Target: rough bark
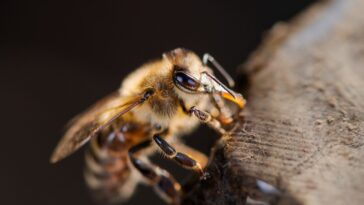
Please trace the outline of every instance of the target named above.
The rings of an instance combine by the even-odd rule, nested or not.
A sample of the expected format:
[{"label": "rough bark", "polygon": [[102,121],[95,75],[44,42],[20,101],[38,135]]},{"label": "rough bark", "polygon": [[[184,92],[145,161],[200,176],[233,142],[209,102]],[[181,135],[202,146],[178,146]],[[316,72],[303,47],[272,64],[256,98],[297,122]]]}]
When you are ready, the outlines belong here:
[{"label": "rough bark", "polygon": [[247,195],[254,195],[254,179],[261,179],[275,186],[282,191],[281,197],[274,202],[281,204],[364,204],[364,198],[364,0],[333,0],[317,3],[289,23],[279,23],[274,26],[262,45],[239,71],[247,75],[250,82],[247,108],[241,113],[230,135],[224,136],[216,148],[215,157],[209,167],[211,178],[198,184],[186,199],[184,204],[245,204]]}]

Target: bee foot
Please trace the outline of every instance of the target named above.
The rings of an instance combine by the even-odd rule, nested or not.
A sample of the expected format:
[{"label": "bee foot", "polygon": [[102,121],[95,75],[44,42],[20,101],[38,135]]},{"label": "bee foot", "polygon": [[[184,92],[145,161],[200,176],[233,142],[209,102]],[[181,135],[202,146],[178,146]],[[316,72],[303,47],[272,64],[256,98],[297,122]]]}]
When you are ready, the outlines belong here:
[{"label": "bee foot", "polygon": [[206,171],[205,170],[201,176],[200,175],[200,180],[203,181],[205,181],[211,178],[212,177],[210,173]]}]

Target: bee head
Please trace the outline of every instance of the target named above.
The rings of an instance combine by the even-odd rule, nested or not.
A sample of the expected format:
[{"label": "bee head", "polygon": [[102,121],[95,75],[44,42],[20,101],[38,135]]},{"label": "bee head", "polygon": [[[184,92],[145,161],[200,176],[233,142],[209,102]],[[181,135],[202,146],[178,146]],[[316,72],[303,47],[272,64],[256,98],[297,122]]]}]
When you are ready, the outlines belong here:
[{"label": "bee head", "polygon": [[245,106],[245,101],[241,95],[231,90],[214,76],[211,68],[209,68],[206,64],[202,63],[201,59],[194,53],[186,49],[178,48],[166,53],[162,56],[169,61],[172,65],[172,75],[173,81],[176,87],[180,90],[185,93],[192,94],[204,93],[205,94],[214,94],[216,93],[229,100],[237,104],[241,108]]}]

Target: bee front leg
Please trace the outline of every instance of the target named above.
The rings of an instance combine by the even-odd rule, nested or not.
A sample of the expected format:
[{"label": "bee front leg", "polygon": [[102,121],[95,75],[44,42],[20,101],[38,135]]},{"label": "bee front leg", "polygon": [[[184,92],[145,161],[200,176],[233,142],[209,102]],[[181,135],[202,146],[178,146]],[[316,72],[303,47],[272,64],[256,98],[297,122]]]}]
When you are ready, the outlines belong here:
[{"label": "bee front leg", "polygon": [[224,124],[228,124],[232,122],[233,121],[232,114],[228,107],[226,106],[224,101],[221,96],[217,94],[213,94],[212,96],[214,103],[215,101],[216,106],[219,111],[219,115],[218,117],[220,121]]},{"label": "bee front leg", "polygon": [[198,119],[214,129],[222,135],[226,134],[226,130],[222,128],[220,121],[215,118],[209,113],[198,109],[194,106],[190,108],[189,113],[195,115]]},{"label": "bee front leg", "polygon": [[191,169],[197,172],[200,176],[202,179],[205,175],[203,169],[200,163],[188,155],[184,153],[176,151],[176,149],[166,141],[158,134],[157,134],[153,136],[153,139],[158,146],[168,158],[172,159],[184,168]]},{"label": "bee front leg", "polygon": [[151,144],[151,139],[137,145],[133,147],[129,150],[129,158],[132,164],[143,176],[149,183],[150,185],[154,186],[155,190],[163,199],[169,203],[176,204],[180,204],[181,196],[181,188],[180,184],[176,181],[172,175],[165,170],[158,167],[140,159],[136,155],[136,153],[144,149],[149,147]]}]

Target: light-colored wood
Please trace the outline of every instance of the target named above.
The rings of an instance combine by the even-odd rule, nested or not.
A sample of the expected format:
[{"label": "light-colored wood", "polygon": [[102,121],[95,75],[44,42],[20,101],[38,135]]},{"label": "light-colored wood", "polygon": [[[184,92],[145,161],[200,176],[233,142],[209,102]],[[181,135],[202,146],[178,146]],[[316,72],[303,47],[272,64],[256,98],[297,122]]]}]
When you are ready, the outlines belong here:
[{"label": "light-colored wood", "polygon": [[[274,185],[283,191],[285,197],[290,197],[288,204],[294,203],[311,205],[364,204],[364,0],[332,0],[318,3],[307,10],[289,23],[280,23],[276,24],[261,46],[252,56],[244,68],[251,81],[248,98],[247,109],[243,111],[230,136],[225,136],[222,141],[224,165],[216,169],[212,168],[211,172],[220,176],[211,179],[220,187],[198,191],[189,197],[192,198],[213,195],[206,192],[218,191],[220,195],[215,196],[214,200],[227,203],[229,198],[223,195],[227,193],[233,198],[238,196],[242,197],[234,203],[243,205],[244,195],[238,192],[245,190],[242,184],[236,184],[250,177],[262,179]],[[220,156],[211,165],[219,164]],[[221,170],[230,174],[221,174]],[[226,180],[234,177],[234,181]]]}]

